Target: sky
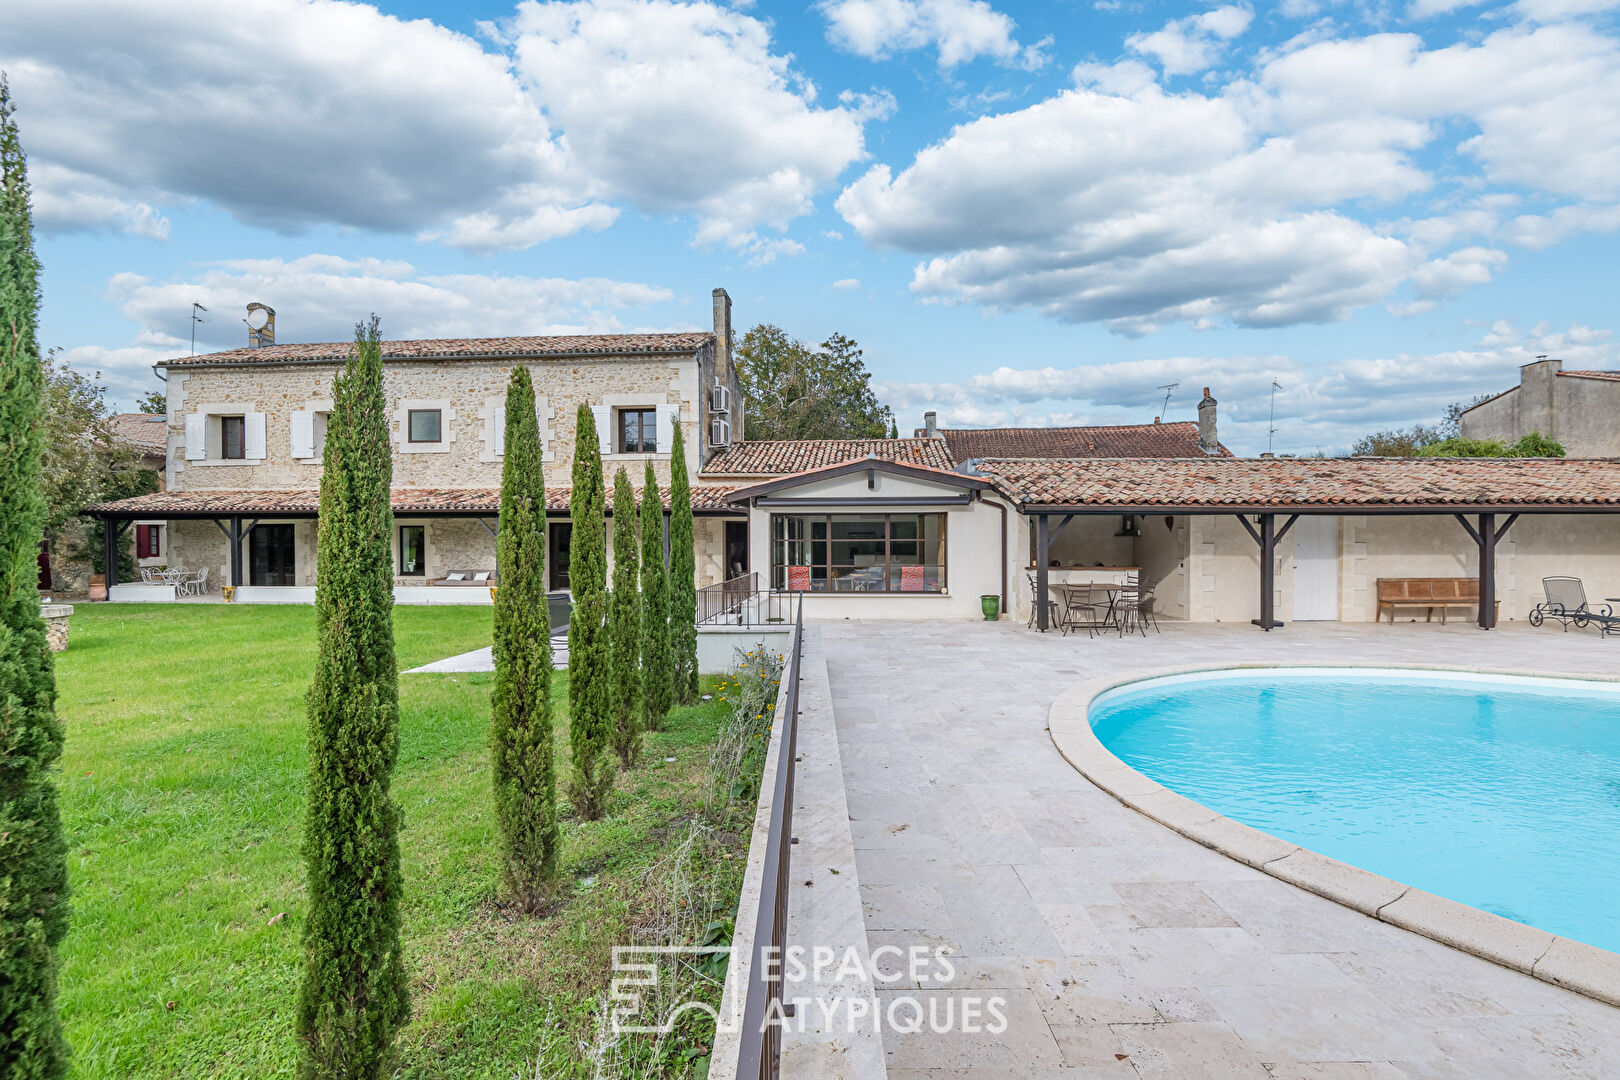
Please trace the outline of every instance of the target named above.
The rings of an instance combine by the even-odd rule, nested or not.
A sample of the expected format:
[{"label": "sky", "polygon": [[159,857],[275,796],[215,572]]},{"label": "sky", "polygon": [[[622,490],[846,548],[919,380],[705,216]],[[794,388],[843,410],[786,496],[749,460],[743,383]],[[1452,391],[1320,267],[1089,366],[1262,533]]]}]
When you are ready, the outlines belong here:
[{"label": "sky", "polygon": [[1517,384],[1517,366],[1548,354],[1572,369],[1620,367],[1620,0],[1282,0],[1281,4],[944,0],[688,3],[617,0],[366,4],[295,0],[10,0],[0,7],[0,54],[28,154],[43,275],[42,342],[105,383],[120,408],[158,384],[149,365],[191,352],[246,345],[245,304],[273,306],[279,342],[344,340],[373,311],[389,338],[704,329],[715,285],[731,292],[738,329],[769,322],[812,344],[840,332],[861,344],[878,391],[908,432],[933,408],[948,427],[1192,420],[1204,386],[1220,401],[1221,439],[1239,454],[1340,452],[1370,430],[1438,420],[1448,405]]}]

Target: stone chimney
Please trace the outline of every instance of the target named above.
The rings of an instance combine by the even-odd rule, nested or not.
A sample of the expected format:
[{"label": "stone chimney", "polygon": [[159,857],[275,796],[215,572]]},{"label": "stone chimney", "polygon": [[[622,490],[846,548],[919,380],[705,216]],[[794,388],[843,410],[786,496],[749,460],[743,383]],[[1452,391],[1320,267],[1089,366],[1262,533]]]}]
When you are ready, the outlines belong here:
[{"label": "stone chimney", "polygon": [[1556,377],[1562,368],[1562,360],[1539,356],[1534,362],[1521,366],[1521,385],[1517,403],[1519,435],[1536,432],[1553,439],[1559,438],[1556,407]]},{"label": "stone chimney", "polygon": [[937,438],[940,434],[937,422],[937,413],[934,411],[927,411],[924,415],[924,437]]},{"label": "stone chimney", "polygon": [[733,343],[731,313],[732,300],[724,288],[714,288],[713,293],[713,327],[716,340],[716,350],[715,359],[717,379],[724,385],[729,385],[732,377],[732,355]]},{"label": "stone chimney", "polygon": [[1205,386],[1202,399],[1197,406],[1199,434],[1199,450],[1206,455],[1218,455],[1220,451],[1217,434],[1217,401],[1211,396],[1209,388]]}]

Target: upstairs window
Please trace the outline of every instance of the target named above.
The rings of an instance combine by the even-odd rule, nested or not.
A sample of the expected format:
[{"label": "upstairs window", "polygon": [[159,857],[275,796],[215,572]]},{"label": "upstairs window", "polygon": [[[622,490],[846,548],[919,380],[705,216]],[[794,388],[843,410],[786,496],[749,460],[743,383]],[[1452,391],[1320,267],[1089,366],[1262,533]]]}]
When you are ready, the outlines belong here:
[{"label": "upstairs window", "polygon": [[225,416],[220,417],[221,431],[221,458],[229,460],[241,460],[245,458],[245,417],[241,415]]},{"label": "upstairs window", "polygon": [[408,414],[408,437],[411,443],[438,443],[442,441],[441,434],[442,412],[436,409],[411,409]]},{"label": "upstairs window", "polygon": [[620,453],[642,453],[651,454],[657,452],[657,431],[656,408],[624,409],[619,410]]}]

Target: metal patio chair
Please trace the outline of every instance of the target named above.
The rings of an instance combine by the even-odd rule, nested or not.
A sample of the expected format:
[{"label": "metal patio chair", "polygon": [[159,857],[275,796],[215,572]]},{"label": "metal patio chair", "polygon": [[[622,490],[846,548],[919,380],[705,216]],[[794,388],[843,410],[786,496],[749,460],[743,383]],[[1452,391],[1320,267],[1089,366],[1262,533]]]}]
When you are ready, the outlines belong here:
[{"label": "metal patio chair", "polygon": [[1598,625],[1605,634],[1613,631],[1620,632],[1620,620],[1614,616],[1611,606],[1606,604],[1597,609],[1590,608],[1581,578],[1566,576],[1543,577],[1545,600],[1534,607],[1527,618],[1532,626],[1539,627],[1549,620],[1559,621],[1566,632],[1571,624],[1580,629],[1590,625]]},{"label": "metal patio chair", "polygon": [[1065,635],[1070,630],[1087,629],[1090,636],[1094,637],[1096,630],[1109,626],[1110,605],[1108,596],[1097,597],[1089,583],[1060,585],[1063,602],[1063,609],[1060,625]]},{"label": "metal patio chair", "polygon": [[[1031,597],[1031,605],[1030,616],[1026,623],[1026,628],[1034,628],[1038,613],[1037,590],[1037,584],[1035,575],[1027,574]],[[1060,609],[1058,601],[1050,596],[1053,587],[1049,587],[1048,606],[1048,628],[1060,625],[1059,613]]]}]

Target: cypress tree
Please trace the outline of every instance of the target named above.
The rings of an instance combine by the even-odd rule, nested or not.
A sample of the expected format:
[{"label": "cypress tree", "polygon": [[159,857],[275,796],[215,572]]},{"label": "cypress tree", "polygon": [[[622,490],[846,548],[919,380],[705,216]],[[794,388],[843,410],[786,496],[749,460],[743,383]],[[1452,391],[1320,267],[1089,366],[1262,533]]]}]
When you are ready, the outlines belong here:
[{"label": "cypress tree", "polygon": [[641,603],[638,580],[639,562],[636,505],[633,489],[626,471],[621,467],[616,472],[613,498],[614,552],[613,585],[610,604],[610,620],[613,659],[612,744],[622,766],[628,768],[634,764],[639,753],[641,738]]},{"label": "cypress tree", "polygon": [[604,479],[597,432],[591,410],[582,404],[577,412],[575,453],[572,470],[570,576],[573,604],[569,627],[570,742],[572,753],[571,801],[582,817],[591,821],[603,815],[616,770],[610,757],[612,660],[607,620],[605,549]]},{"label": "cypress tree", "polygon": [[68,927],[66,848],[53,773],[63,748],[64,730],[54,712],[54,668],[41,615],[36,558],[43,533],[41,398],[43,375],[36,334],[39,266],[33,250],[26,165],[4,77],[0,77],[0,459],[6,463],[0,471],[0,1075],[14,1080],[53,1080],[67,1072],[68,1051],[55,1005],[59,947]]},{"label": "cypress tree", "polygon": [[642,564],[641,569],[642,612],[642,691],[646,729],[659,731],[672,704],[674,675],[672,651],[670,645],[668,579],[664,564],[662,504],[652,465],[647,463],[641,505]]},{"label": "cypress tree", "polygon": [[681,428],[677,422],[674,432],[671,462],[671,504],[669,588],[670,602],[669,621],[674,679],[673,698],[676,704],[691,704],[698,700],[697,640],[696,623],[697,608],[694,524],[689,482]]},{"label": "cypress tree", "polygon": [[495,592],[493,646],[495,677],[492,699],[491,758],[495,808],[506,887],[525,911],[538,908],[558,870],[559,850],[551,693],[553,670],[548,609],[544,578],[546,523],[542,449],[529,370],[518,365],[511,373],[506,399],[504,453],[497,547],[499,586]]},{"label": "cypress tree", "polygon": [[397,669],[393,639],[390,488],[391,454],[377,318],[359,326],[344,371],[336,377],[320,490],[317,577],[317,667],[308,696],[309,771],[303,852],[308,874],[309,910],[304,929],[305,967],[296,1020],[301,1049],[299,1073],[304,1078],[369,1080],[386,1074],[394,1035],[409,1015],[409,993],[399,940],[401,881],[397,809],[389,793],[398,747]]}]

